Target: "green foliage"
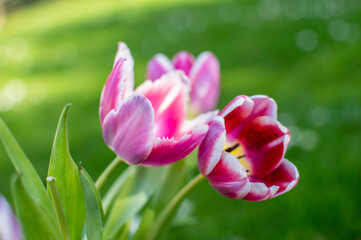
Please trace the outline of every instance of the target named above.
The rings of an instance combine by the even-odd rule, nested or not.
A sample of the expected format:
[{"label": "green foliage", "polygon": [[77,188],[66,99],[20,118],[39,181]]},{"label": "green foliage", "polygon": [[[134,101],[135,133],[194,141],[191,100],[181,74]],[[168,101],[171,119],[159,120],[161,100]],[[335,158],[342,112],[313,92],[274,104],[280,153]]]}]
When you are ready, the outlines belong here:
[{"label": "green foliage", "polygon": [[12,186],[13,197],[15,202],[16,213],[22,227],[25,239],[52,240],[61,240],[63,239],[57,223],[54,216],[39,200],[29,193],[22,177],[17,176],[13,179]]},{"label": "green foliage", "polygon": [[49,165],[48,176],[56,177],[57,181],[56,184],[58,189],[59,195],[64,211],[66,221],[71,239],[80,239],[82,232],[82,228],[84,224],[85,214],[85,208],[84,197],[82,193],[82,187],[81,185],[77,166],[71,157],[69,150],[67,132],[67,113],[70,105],[67,105],[64,109],[60,117],[57,130],[55,135],[53,147]]},{"label": "green foliage", "polygon": [[9,129],[6,125],[4,121],[0,118],[0,137],[10,158],[13,165],[18,175],[22,177],[25,187],[33,197],[39,201],[53,215],[50,199],[38,174],[31,163],[26,156]]},{"label": "green foliage", "polygon": [[98,240],[103,239],[103,227],[104,215],[100,197],[99,193],[96,188],[93,181],[83,167],[79,163],[79,173],[83,191],[86,207],[86,220],[85,220],[87,235],[88,240]]},{"label": "green foliage", "polygon": [[[267,94],[277,100],[281,123],[290,128],[292,137],[291,146],[285,156],[299,168],[301,178],[298,186],[289,193],[266,202],[256,203],[226,199],[214,191],[207,182],[203,182],[190,196],[188,211],[198,221],[171,228],[166,239],[205,239],[210,240],[241,239],[356,239],[360,236],[361,218],[359,183],[361,179],[360,143],[361,137],[360,53],[361,49],[360,39],[353,43],[347,39],[340,41],[333,39],[329,33],[333,20],[341,20],[357,26],[344,31],[352,37],[360,33],[361,12],[360,1],[288,0],[265,1],[258,0],[209,2],[205,1],[182,1],[80,1],[61,1],[37,5],[9,15],[0,35],[0,45],[11,46],[13,40],[22,39],[28,43],[28,55],[21,61],[13,59],[4,67],[0,69],[0,89],[14,79],[21,79],[27,86],[27,97],[7,112],[0,112],[43,179],[46,177],[50,149],[59,109],[67,102],[73,102],[69,131],[73,157],[78,161],[85,163],[91,176],[96,178],[114,156],[104,143],[101,133],[98,114],[100,92],[111,69],[118,41],[127,42],[135,59],[136,86],[144,80],[146,63],[155,53],[162,52],[171,57],[179,50],[188,50],[196,55],[205,50],[210,50],[219,58],[221,65],[221,97],[218,107],[222,108],[237,95]],[[314,50],[306,52],[300,49],[296,41],[297,34],[306,29],[311,29],[318,34],[318,44]],[[12,168],[4,150],[0,148],[0,191],[8,197],[9,179]],[[220,16],[228,2],[240,4],[240,12],[233,22],[224,22]],[[262,17],[265,12],[264,4],[275,3],[271,8],[281,11],[272,19]],[[194,27],[202,21],[208,23],[203,32],[194,32]],[[313,148],[307,148],[310,138],[315,143]],[[187,24],[177,25],[175,19],[181,19]],[[293,11],[286,10],[295,3]],[[299,19],[293,12],[303,14]]]},{"label": "green foliage", "polygon": [[147,195],[143,192],[139,192],[139,193],[128,197],[124,197],[115,201],[113,207],[113,209],[105,225],[104,236],[106,238],[110,238],[115,237],[120,230],[124,223],[128,220],[133,218],[141,209],[145,205],[147,201]]},{"label": "green foliage", "polygon": [[137,166],[131,166],[119,176],[112,187],[105,196],[103,202],[107,218],[105,226],[104,235],[106,237],[114,237],[121,233],[122,229],[126,228],[125,223],[135,217],[152,198],[155,191],[158,190],[163,180],[164,182],[170,167],[159,167],[153,168]]}]

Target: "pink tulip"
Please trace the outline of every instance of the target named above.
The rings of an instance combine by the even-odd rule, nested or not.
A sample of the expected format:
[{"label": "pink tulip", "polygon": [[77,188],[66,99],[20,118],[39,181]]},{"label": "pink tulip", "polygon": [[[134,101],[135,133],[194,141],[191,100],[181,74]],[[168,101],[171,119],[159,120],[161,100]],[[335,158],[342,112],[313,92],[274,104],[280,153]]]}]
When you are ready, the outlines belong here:
[{"label": "pink tulip", "polygon": [[160,78],[162,75],[175,70],[181,70],[190,78],[191,84],[191,99],[190,103],[191,111],[196,114],[209,111],[215,108],[217,104],[219,96],[220,66],[217,59],[211,52],[202,52],[195,61],[193,54],[183,51],[176,54],[171,62],[164,54],[158,54],[153,57],[148,64],[147,73],[147,78],[153,81]]},{"label": "pink tulip", "polygon": [[203,139],[208,130],[208,125],[201,122],[205,122],[205,118],[199,118],[192,121],[186,121],[187,109],[187,103],[189,96],[189,79],[180,71],[176,71],[170,72],[164,75],[158,80],[153,82],[149,80],[140,85],[135,91],[133,90],[134,80],[133,66],[134,62],[127,46],[123,43],[119,43],[118,49],[113,70],[107,80],[103,90],[100,102],[100,117],[103,134],[106,144],[121,158],[130,164],[136,164],[150,166],[158,166],[172,163],[185,157],[197,147]]},{"label": "pink tulip", "polygon": [[1,195],[0,196],[0,239],[9,240],[19,240],[23,239],[23,237],[21,229],[8,203],[5,198]]},{"label": "pink tulip", "polygon": [[238,96],[227,105],[219,115],[212,118],[209,122],[209,130],[204,140],[200,146],[198,156],[198,164],[201,173],[208,178],[210,185],[221,194],[229,198],[242,199],[253,201],[263,201],[277,196],[292,189],[298,183],[299,175],[297,168],[289,161],[284,157],[290,138],[288,129],[282,125],[276,120],[277,114],[277,106],[273,99],[262,95],[258,95],[252,97],[242,96]]}]

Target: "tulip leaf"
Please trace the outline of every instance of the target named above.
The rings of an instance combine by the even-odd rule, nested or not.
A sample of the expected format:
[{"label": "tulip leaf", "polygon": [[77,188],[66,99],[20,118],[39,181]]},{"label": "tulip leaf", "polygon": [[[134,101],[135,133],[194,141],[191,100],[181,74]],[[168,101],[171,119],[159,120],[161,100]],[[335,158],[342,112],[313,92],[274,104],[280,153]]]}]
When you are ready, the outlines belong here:
[{"label": "tulip leaf", "polygon": [[161,183],[165,180],[166,175],[169,170],[169,166],[165,166],[163,167],[138,167],[137,169],[137,173],[133,186],[131,193],[135,194],[133,193],[144,192],[147,196],[148,198],[153,194],[155,190],[159,188]]},{"label": "tulip leaf", "polygon": [[89,175],[79,163],[79,172],[81,183],[82,185],[86,208],[86,217],[85,221],[87,233],[87,240],[98,240],[103,239],[103,221],[104,217],[103,210],[99,193],[97,190],[93,181]]},{"label": "tulip leaf", "polygon": [[131,227],[133,220],[134,219],[129,219],[124,226],[119,235],[120,236],[116,238],[119,240],[126,240],[128,239],[131,228]]},{"label": "tulip leaf", "polygon": [[71,239],[76,240],[81,238],[85,217],[85,203],[77,166],[73,160],[69,151],[67,131],[67,114],[70,103],[63,110],[61,115],[59,121],[55,136],[49,164],[48,175],[57,178],[57,186],[61,203],[63,207],[65,218]]},{"label": "tulip leaf", "polygon": [[124,224],[126,222],[130,219],[134,217],[143,207],[147,201],[147,195],[143,192],[136,193],[137,194],[119,199],[115,201],[113,206],[112,211],[109,216],[105,225],[104,235],[106,239],[114,237],[120,230]]},{"label": "tulip leaf", "polygon": [[158,191],[156,191],[154,196],[153,196],[151,205],[153,206],[156,211],[158,211],[164,208],[171,200],[185,183],[185,160],[180,160],[168,166],[168,170],[165,177],[162,182],[158,185]]},{"label": "tulip leaf", "polygon": [[10,159],[18,175],[21,175],[26,189],[33,197],[40,201],[41,204],[50,211],[52,215],[54,214],[52,206],[50,199],[40,178],[38,174],[29,160],[23,151],[13,135],[10,130],[2,119],[0,117],[0,138],[2,141]]},{"label": "tulip leaf", "polygon": [[17,216],[22,226],[23,231],[25,239],[29,239],[46,240],[50,239],[55,240],[62,240],[62,236],[54,215],[35,197],[27,191],[26,180],[21,177],[16,176],[12,182],[12,190]]},{"label": "tulip leaf", "polygon": [[132,240],[141,240],[145,239],[146,235],[149,230],[153,225],[155,221],[155,211],[149,208],[146,208],[143,212],[141,222],[139,227]]},{"label": "tulip leaf", "polygon": [[111,207],[117,196],[122,192],[124,192],[129,193],[129,189],[132,185],[132,183],[134,180],[135,175],[136,171],[136,166],[130,166],[125,170],[123,172],[112,185],[110,189],[107,192],[102,201],[105,213],[109,212],[108,211]]}]

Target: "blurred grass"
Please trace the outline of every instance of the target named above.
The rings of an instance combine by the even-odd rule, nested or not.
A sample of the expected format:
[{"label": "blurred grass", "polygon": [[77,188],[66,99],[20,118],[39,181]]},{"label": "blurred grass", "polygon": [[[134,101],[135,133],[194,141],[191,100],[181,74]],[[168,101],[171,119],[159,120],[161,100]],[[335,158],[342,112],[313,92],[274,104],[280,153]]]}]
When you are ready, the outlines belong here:
[{"label": "blurred grass", "polygon": [[[15,79],[20,79],[22,88],[26,88],[26,98],[1,114],[44,180],[58,117],[63,106],[69,102],[73,103],[69,113],[69,132],[71,152],[76,162],[81,161],[95,179],[115,155],[103,143],[98,117],[98,105],[100,92],[111,69],[118,41],[126,41],[135,59],[136,86],[144,80],[146,63],[155,53],[162,52],[171,57],[178,51],[185,49],[197,55],[206,49],[215,53],[221,62],[222,84],[219,108],[224,107],[234,96],[242,94],[251,95],[260,93],[270,95],[278,102],[280,119],[292,132],[292,145],[286,155],[298,167],[301,177],[299,185],[289,193],[266,202],[256,203],[227,199],[220,196],[205,182],[190,196],[198,223],[172,227],[167,239],[361,239],[361,194],[359,184],[361,180],[361,83],[361,41],[361,3],[357,1],[307,1],[275,0],[228,2],[184,1],[62,1],[35,5],[14,13],[7,17],[4,28],[0,32],[0,94],[4,94],[5,87]],[[13,171],[2,145],[0,151],[0,192],[9,197],[9,178]],[[304,39],[300,35],[303,30],[311,30],[311,37]],[[334,29],[340,21],[348,25]]]}]

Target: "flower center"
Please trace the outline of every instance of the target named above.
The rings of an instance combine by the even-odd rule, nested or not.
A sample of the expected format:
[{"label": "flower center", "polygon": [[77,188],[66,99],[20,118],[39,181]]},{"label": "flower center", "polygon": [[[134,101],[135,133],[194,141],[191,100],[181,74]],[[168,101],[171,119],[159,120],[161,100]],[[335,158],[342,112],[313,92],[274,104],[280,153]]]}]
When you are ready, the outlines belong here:
[{"label": "flower center", "polygon": [[246,169],[246,171],[248,174],[251,170],[251,165],[248,159],[247,159],[243,146],[239,143],[237,143],[232,146],[228,147],[227,144],[224,147],[224,151],[228,152],[235,156],[239,161]]}]

